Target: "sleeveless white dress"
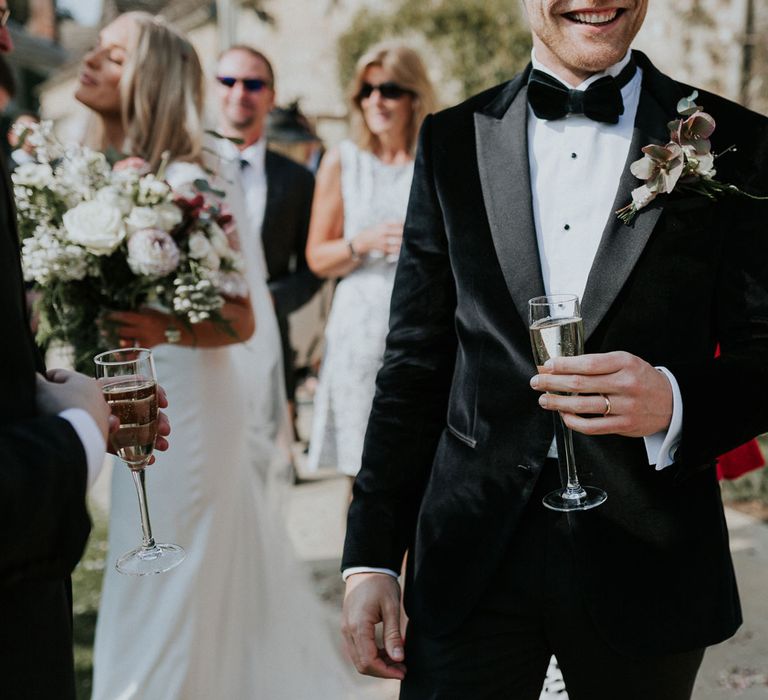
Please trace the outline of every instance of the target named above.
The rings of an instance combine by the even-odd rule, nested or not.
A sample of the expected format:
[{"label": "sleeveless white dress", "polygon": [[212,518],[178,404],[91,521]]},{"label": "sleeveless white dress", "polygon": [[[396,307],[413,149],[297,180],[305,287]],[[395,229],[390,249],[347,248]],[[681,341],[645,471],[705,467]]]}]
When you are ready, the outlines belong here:
[{"label": "sleeveless white dress", "polygon": [[[382,256],[367,255],[359,267],[340,280],[336,288],[325,333],[325,352],[314,402],[314,416],[307,467],[308,471],[331,467],[353,477],[359,471],[364,437],[375,389],[375,379],[382,362],[388,328],[390,300],[397,262]],[[362,230],[381,223],[404,222],[413,172],[413,164],[387,165],[369,152],[361,150],[350,141],[340,143],[342,196],[344,217],[344,239],[351,240]]]},{"label": "sleeveless white dress", "polygon": [[[128,468],[116,462],[112,478],[109,547],[95,642],[93,700],[230,700],[295,700],[299,698],[346,698],[349,678],[305,575],[295,560],[276,507],[269,503],[260,469],[276,463],[274,442],[268,437],[278,431],[277,423],[265,423],[267,414],[280,414],[280,384],[265,401],[255,402],[250,395],[258,382],[245,376],[234,346],[204,349],[159,344],[154,350],[158,379],[169,395],[168,415],[172,425],[171,446],[146,473],[152,531],[158,542],[179,543],[186,551],[186,560],[171,572],[139,578],[120,574],[113,568],[116,557],[140,544],[140,525],[137,499]],[[248,275],[261,338],[251,341],[252,347],[260,347],[265,363],[253,372],[262,378],[273,372],[273,354],[278,358],[277,373],[280,377],[279,338],[262,270],[253,268]],[[167,177],[175,187],[206,175],[198,166],[179,163],[168,168]]]}]

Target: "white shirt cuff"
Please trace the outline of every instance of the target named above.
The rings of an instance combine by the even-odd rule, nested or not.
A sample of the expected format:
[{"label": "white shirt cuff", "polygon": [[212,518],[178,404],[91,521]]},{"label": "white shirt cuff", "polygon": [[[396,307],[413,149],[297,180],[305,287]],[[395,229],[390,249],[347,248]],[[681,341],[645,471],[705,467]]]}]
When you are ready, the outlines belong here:
[{"label": "white shirt cuff", "polygon": [[345,569],[342,573],[342,580],[346,582],[350,575],[361,573],[373,573],[388,574],[397,580],[398,575],[395,571],[385,568],[366,567],[352,567]]},{"label": "white shirt cuff", "polygon": [[90,488],[98,476],[102,468],[106,450],[105,442],[101,432],[95,420],[86,410],[79,408],[70,408],[63,411],[57,415],[68,421],[76,432],[84,448],[86,454],[88,474],[87,487]]},{"label": "white shirt cuff", "polygon": [[655,367],[666,376],[670,383],[673,395],[673,409],[670,424],[666,431],[662,430],[652,435],[644,437],[645,444],[649,465],[655,465],[658,472],[674,463],[675,454],[681,439],[683,415],[683,406],[681,393],[677,381],[672,373],[664,367]]}]

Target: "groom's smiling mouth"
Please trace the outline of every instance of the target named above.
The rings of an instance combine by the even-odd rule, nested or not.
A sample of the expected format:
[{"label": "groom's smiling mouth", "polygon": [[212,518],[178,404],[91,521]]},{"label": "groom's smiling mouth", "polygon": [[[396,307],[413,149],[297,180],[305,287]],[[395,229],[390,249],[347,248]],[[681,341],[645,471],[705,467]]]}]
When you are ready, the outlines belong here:
[{"label": "groom's smiling mouth", "polygon": [[612,8],[610,9],[582,9],[564,13],[563,16],[571,22],[579,24],[600,27],[608,26],[615,22],[625,11],[623,8]]}]

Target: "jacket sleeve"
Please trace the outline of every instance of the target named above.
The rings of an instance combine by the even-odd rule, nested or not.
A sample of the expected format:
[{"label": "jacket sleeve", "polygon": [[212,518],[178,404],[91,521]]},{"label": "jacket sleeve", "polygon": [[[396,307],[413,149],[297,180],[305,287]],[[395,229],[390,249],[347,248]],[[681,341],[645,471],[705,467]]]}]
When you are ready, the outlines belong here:
[{"label": "jacket sleeve", "polygon": [[68,421],[55,415],[13,422],[0,427],[0,453],[3,457],[0,472],[0,500],[3,516],[2,553],[0,557],[0,587],[30,577],[60,578],[70,573],[82,554],[91,527],[85,501],[87,468],[85,451],[74,429]]},{"label": "jacket sleeve", "polygon": [[404,554],[413,537],[417,515],[439,438],[444,428],[457,344],[454,327],[456,295],[442,213],[433,176],[430,148],[431,118],[427,118],[421,132],[403,238],[391,302],[390,325],[383,365],[377,376],[376,391],[365,439],[361,470],[356,480],[350,509],[342,568],[365,566],[400,570]]},{"label": "jacket sleeve", "polygon": [[269,289],[273,298],[277,315],[285,317],[308,303],[321,286],[322,281],[312,273],[308,266],[305,254],[314,188],[314,179],[310,172],[302,170],[301,179],[297,181],[295,205],[297,213],[293,222],[295,230],[291,232],[290,238],[293,242],[293,249],[292,253],[295,263],[293,271],[269,282]]},{"label": "jacket sleeve", "polygon": [[713,306],[716,339],[721,344],[719,357],[669,367],[678,381],[684,406],[681,443],[675,459],[682,476],[712,462],[720,455],[768,430],[768,403],[765,399],[768,388],[768,237],[765,223],[768,219],[768,202],[755,202],[732,195],[729,203],[719,202],[721,223],[728,230],[724,235],[721,269],[715,287]]}]

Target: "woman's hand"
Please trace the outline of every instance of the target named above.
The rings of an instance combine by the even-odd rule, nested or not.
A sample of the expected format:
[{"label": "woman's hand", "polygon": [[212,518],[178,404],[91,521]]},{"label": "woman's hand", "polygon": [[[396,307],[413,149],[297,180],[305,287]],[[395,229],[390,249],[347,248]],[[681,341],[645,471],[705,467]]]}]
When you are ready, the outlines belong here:
[{"label": "woman's hand", "polygon": [[357,254],[362,255],[369,253],[372,251],[378,251],[385,255],[399,255],[403,234],[403,222],[385,222],[363,231],[353,238],[352,243]]},{"label": "woman's hand", "polygon": [[111,312],[105,316],[105,321],[114,327],[113,331],[118,340],[119,347],[131,347],[136,346],[146,348],[151,348],[162,343],[167,342],[165,333],[168,328],[176,325],[169,315],[153,309],[143,309],[137,312],[127,311],[117,311]]},{"label": "woman's hand", "polygon": [[[176,317],[150,308],[144,308],[138,311],[112,311],[104,316],[103,321],[111,337],[116,337],[120,347],[135,347],[151,348],[163,343],[173,342],[183,346],[198,347],[217,347],[245,341],[253,335],[256,325],[250,298],[234,298],[226,297],[226,303],[218,311],[220,319],[202,321],[191,326],[184,324]],[[178,331],[176,338],[170,340],[165,331],[172,330]]]}]

